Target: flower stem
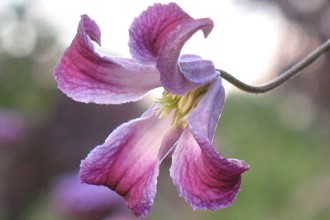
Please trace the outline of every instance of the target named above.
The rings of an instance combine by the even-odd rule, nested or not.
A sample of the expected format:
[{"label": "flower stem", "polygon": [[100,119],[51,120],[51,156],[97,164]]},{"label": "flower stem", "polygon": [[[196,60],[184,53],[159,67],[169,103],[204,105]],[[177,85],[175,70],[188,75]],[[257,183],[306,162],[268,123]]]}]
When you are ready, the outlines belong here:
[{"label": "flower stem", "polygon": [[286,71],[274,79],[265,84],[258,86],[252,86],[244,83],[225,71],[218,69],[216,70],[219,71],[221,77],[238,88],[246,92],[253,93],[264,93],[274,89],[295,76],[302,70],[308,66],[321,56],[323,53],[327,52],[330,48],[330,37],[326,42],[321,45],[305,57],[296,64]]}]

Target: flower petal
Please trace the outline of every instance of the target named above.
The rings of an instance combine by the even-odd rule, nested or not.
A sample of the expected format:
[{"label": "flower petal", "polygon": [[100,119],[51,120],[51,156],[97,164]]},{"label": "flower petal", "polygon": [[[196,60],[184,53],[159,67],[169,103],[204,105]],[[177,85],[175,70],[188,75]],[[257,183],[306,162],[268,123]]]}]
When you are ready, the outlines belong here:
[{"label": "flower petal", "polygon": [[129,31],[130,35],[129,45],[132,56],[141,63],[157,63],[157,67],[161,74],[161,81],[166,90],[173,93],[182,95],[192,88],[213,80],[217,74],[214,66],[211,61],[204,61],[201,59],[192,59],[181,57],[182,66],[177,64],[181,50],[185,43],[193,34],[199,30],[203,30],[205,38],[209,34],[213,27],[213,21],[207,18],[201,19],[194,19],[185,12],[175,3],[171,3],[166,5],[156,4],[150,7],[134,20]]},{"label": "flower petal", "polygon": [[58,82],[59,88],[70,97],[77,101],[86,102],[91,102],[103,104],[114,104],[134,101],[138,99],[151,89],[161,86],[159,78],[159,74],[154,65],[144,65],[138,64],[133,60],[102,55],[95,50],[92,40],[100,44],[100,30],[96,23],[86,15],[82,15],[77,34],[69,48],[65,52],[54,70],[55,77]]},{"label": "flower petal", "polygon": [[[80,180],[86,183],[100,185],[104,185],[115,191],[124,197],[129,208],[133,211],[136,216],[146,216],[150,210],[156,191],[157,177],[159,173],[159,168],[160,162],[165,153],[163,149],[170,149],[169,144],[173,144],[173,134],[167,135],[171,129],[170,118],[165,118],[159,119],[155,114],[155,106],[140,118],[124,124],[119,127],[106,139],[105,143],[97,147],[88,155],[86,159],[82,161],[80,172]],[[162,137],[165,136],[169,137],[169,141]]]},{"label": "flower petal", "polygon": [[191,20],[193,19],[176,4],[172,3],[165,5],[157,3],[151,6],[138,17],[134,20],[130,28],[129,33],[129,43],[130,51],[134,59],[142,63],[156,63],[158,52],[162,45],[168,34],[179,25],[187,20]]},{"label": "flower petal", "polygon": [[168,35],[162,46],[158,52],[158,58],[156,64],[157,69],[160,71],[160,79],[164,88],[171,93],[182,95],[193,88],[211,81],[215,79],[217,75],[216,69],[211,61],[204,61],[200,58],[196,59],[197,56],[184,56],[179,60],[181,50],[188,39],[195,33],[201,29],[204,33],[205,38],[209,34],[213,27],[213,21],[207,18],[202,19],[187,19],[179,25],[171,32]]},{"label": "flower petal", "polygon": [[192,109],[188,117],[188,125],[190,130],[194,133],[200,133],[208,137],[210,141],[212,141],[217,124],[223,109],[225,96],[225,91],[222,85],[222,80],[220,76],[219,75],[210,85],[205,95],[200,99],[196,108]]},{"label": "flower petal", "polygon": [[229,160],[220,156],[215,150],[214,148],[207,138],[203,140],[199,139],[199,144],[189,130],[185,130],[180,138],[178,143],[172,156],[172,165],[170,169],[171,176],[179,192],[180,196],[184,198],[194,209],[209,209],[213,210],[226,207],[231,204],[240,188],[241,178],[241,174],[248,169],[247,165],[244,162],[240,161]]},{"label": "flower petal", "polygon": [[172,165],[170,170],[171,176],[181,196],[195,209],[214,209],[224,208],[232,203],[235,198],[240,188],[241,178],[241,174],[249,168],[247,164],[243,161],[232,159],[227,159],[223,157],[216,151],[211,142],[214,134],[215,127],[223,106],[224,91],[219,77],[215,82],[211,84],[209,90],[202,98],[195,109],[193,109],[188,118],[188,129],[185,130],[179,140],[172,157]]},{"label": "flower petal", "polygon": [[205,84],[212,81],[217,77],[217,73],[216,72],[215,67],[212,61],[202,59],[202,58],[196,55],[185,54],[180,57],[179,64],[181,73],[184,75],[187,80],[198,85],[203,84]]}]

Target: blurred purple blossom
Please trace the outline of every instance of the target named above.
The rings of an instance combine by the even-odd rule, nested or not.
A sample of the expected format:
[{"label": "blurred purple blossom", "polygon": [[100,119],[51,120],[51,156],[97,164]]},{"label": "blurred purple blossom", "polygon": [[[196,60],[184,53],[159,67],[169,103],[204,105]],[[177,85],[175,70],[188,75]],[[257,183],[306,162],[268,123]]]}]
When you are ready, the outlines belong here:
[{"label": "blurred purple blossom", "polygon": [[81,219],[104,219],[104,217],[109,216],[109,219],[112,219],[112,216],[116,216],[125,219],[131,218],[124,212],[127,211],[124,200],[119,195],[103,186],[98,186],[80,183],[78,179],[78,174],[71,174],[62,176],[56,179],[52,193],[52,200],[54,204],[55,209],[67,215],[75,217]]},{"label": "blurred purple blossom", "polygon": [[23,137],[26,131],[26,126],[25,122],[23,118],[20,114],[13,111],[7,110],[0,110],[0,145],[5,144],[11,143],[16,141]]}]

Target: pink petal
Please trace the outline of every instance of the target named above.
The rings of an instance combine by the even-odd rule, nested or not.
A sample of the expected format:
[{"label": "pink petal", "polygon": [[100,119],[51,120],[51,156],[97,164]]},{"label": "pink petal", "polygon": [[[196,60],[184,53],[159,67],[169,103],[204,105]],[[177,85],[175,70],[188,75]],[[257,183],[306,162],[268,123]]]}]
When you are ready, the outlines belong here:
[{"label": "pink petal", "polygon": [[204,84],[208,83],[212,81],[216,78],[217,74],[215,70],[215,67],[212,61],[202,59],[202,58],[196,55],[189,55],[185,54],[180,57],[179,63],[181,72],[185,77],[187,79],[191,82],[196,84],[197,85]]},{"label": "pink petal", "polygon": [[188,118],[188,127],[181,136],[172,157],[171,176],[181,196],[195,209],[214,209],[224,208],[232,203],[240,189],[241,178],[241,174],[248,169],[248,165],[243,161],[232,159],[227,159],[223,157],[216,151],[211,142],[213,136],[217,121],[222,110],[224,98],[224,91],[219,78],[212,83],[208,91],[199,102],[197,107],[193,109]]},{"label": "pink petal", "polygon": [[146,216],[150,210],[156,191],[156,185],[160,162],[166,153],[164,149],[169,149],[174,142],[173,138],[174,134],[171,131],[170,117],[159,119],[155,114],[155,108],[152,108],[140,118],[126,123],[117,128],[106,140],[104,144],[98,146],[82,161],[80,173],[80,179],[86,183],[107,186],[124,197],[129,208],[133,211],[136,216]]},{"label": "pink petal", "polygon": [[215,210],[220,208],[224,208],[232,203],[235,198],[240,188],[241,178],[241,174],[248,169],[247,165],[241,161],[229,160],[220,156],[215,150],[214,148],[207,138],[203,140],[199,138],[198,143],[189,130],[183,132],[172,156],[172,164],[170,171],[171,176],[179,192],[180,196],[184,198],[194,209],[208,209]]},{"label": "pink petal", "polygon": [[192,110],[189,115],[188,120],[188,126],[192,133],[200,133],[206,136],[211,141],[213,140],[214,132],[215,130],[224,106],[225,92],[224,88],[222,85],[222,81],[220,76],[216,76],[218,77],[212,83],[208,89],[207,93],[199,100],[197,107]]},{"label": "pink petal", "polygon": [[195,33],[199,30],[203,30],[205,38],[209,34],[213,27],[213,21],[207,18],[203,19],[194,19],[185,12],[175,3],[171,3],[166,5],[156,4],[150,7],[134,20],[130,29],[130,38],[129,45],[132,56],[141,63],[157,63],[157,68],[161,74],[161,81],[165,89],[172,93],[183,94],[194,87],[212,81],[217,75],[214,65],[211,61],[204,61],[200,58],[196,60],[196,56],[192,59],[182,57],[179,65],[178,62],[181,50],[187,40]]},{"label": "pink petal", "polygon": [[157,58],[159,49],[161,48],[169,33],[179,25],[187,20],[192,20],[192,18],[185,12],[175,3],[171,3],[166,5],[160,4],[155,4],[151,6],[138,17],[134,20],[130,28],[129,33],[129,45],[132,56],[137,60],[142,63],[156,63]]},{"label": "pink petal", "polygon": [[169,33],[158,53],[158,57],[156,65],[158,70],[160,71],[160,77],[163,87],[169,92],[177,94],[184,94],[188,91],[197,86],[210,82],[216,78],[217,73],[213,64],[211,61],[204,61],[200,58],[196,59],[198,56],[183,56],[179,61],[180,52],[187,40],[199,30],[203,30],[205,38],[209,34],[213,27],[213,21],[207,18],[194,20],[194,19],[186,20],[179,25]]},{"label": "pink petal", "polygon": [[82,15],[77,34],[69,48],[65,52],[54,70],[55,77],[58,82],[59,88],[70,97],[77,101],[86,102],[91,102],[105,104],[111,103],[114,104],[137,100],[147,92],[152,89],[161,85],[159,79],[159,74],[154,65],[144,65],[138,64],[133,60],[102,55],[95,51],[92,40],[100,44],[100,30],[96,23],[86,15]]}]

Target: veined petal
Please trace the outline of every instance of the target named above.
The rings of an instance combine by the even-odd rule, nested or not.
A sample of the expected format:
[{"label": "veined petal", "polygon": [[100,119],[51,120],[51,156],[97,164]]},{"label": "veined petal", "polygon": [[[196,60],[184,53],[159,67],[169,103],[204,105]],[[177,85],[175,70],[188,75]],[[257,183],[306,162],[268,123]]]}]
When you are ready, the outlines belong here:
[{"label": "veined petal", "polygon": [[224,208],[232,203],[240,189],[241,178],[241,174],[250,168],[244,161],[233,159],[227,159],[223,157],[216,151],[211,142],[218,119],[222,110],[224,98],[224,92],[220,77],[211,84],[207,92],[200,100],[196,108],[192,110],[188,118],[188,129],[185,130],[179,140],[172,157],[171,176],[181,196],[195,209],[214,209]]},{"label": "veined petal", "polygon": [[70,46],[63,55],[54,70],[55,77],[58,83],[59,88],[70,97],[77,101],[86,102],[91,102],[103,104],[114,104],[134,101],[138,99],[151,89],[161,86],[159,78],[159,74],[154,65],[144,65],[138,64],[133,60],[102,55],[95,50],[92,40],[100,44],[100,30],[96,23],[84,14],[81,18],[76,36]]},{"label": "veined petal", "polygon": [[158,52],[158,56],[156,66],[160,73],[160,79],[163,86],[166,90],[172,93],[182,95],[193,88],[211,81],[215,79],[217,73],[213,64],[211,61],[204,61],[196,56],[184,56],[179,60],[181,50],[188,39],[199,30],[203,31],[206,38],[213,28],[213,21],[207,17],[202,19],[187,19],[170,32],[164,41],[162,46]]},{"label": "veined petal", "polygon": [[185,77],[187,80],[198,85],[201,84],[205,84],[214,80],[217,76],[217,74],[213,62],[209,60],[205,60],[200,57],[196,55],[185,54],[180,57],[179,64],[181,72]]},{"label": "veined petal", "polygon": [[194,19],[185,12],[175,3],[171,3],[166,5],[160,4],[156,4],[150,7],[134,20],[129,31],[130,35],[129,45],[132,56],[141,63],[151,64],[156,63],[157,67],[161,74],[161,81],[165,89],[169,92],[182,95],[192,88],[211,81],[215,78],[217,74],[214,66],[211,61],[205,61],[200,58],[196,59],[197,56],[189,57],[182,57],[179,64],[178,63],[181,50],[187,40],[195,33],[199,30],[203,30],[205,38],[210,33],[213,27],[213,22],[210,18],[198,19]]},{"label": "veined petal", "polygon": [[166,153],[163,149],[170,149],[169,145],[173,144],[173,134],[167,135],[171,129],[170,118],[166,117],[158,119],[155,112],[155,106],[140,118],[126,123],[117,128],[106,140],[104,144],[96,147],[81,164],[80,175],[81,181],[89,184],[104,185],[115,191],[124,197],[128,206],[136,216],[146,216],[150,210],[156,191],[156,186],[160,162],[162,158]]},{"label": "veined petal", "polygon": [[188,117],[188,127],[193,133],[197,132],[202,134],[209,138],[210,141],[212,142],[215,130],[224,106],[225,92],[224,88],[222,85],[222,80],[220,76],[217,77],[210,85],[206,93],[198,102],[197,108],[192,109]]},{"label": "veined petal", "polygon": [[249,168],[244,162],[236,160],[229,160],[220,156],[215,150],[208,138],[200,139],[196,140],[189,130],[185,130],[179,140],[172,157],[172,164],[170,170],[170,174],[179,192],[180,196],[184,198],[194,209],[209,209],[214,210],[226,207],[232,203],[240,189],[241,178],[241,174]]},{"label": "veined petal", "polygon": [[157,58],[159,49],[161,48],[169,33],[175,29],[180,25],[188,20],[194,20],[176,4],[172,3],[165,5],[157,3],[150,7],[139,16],[134,20],[130,28],[129,33],[129,46],[132,57],[142,63],[156,63]]}]

